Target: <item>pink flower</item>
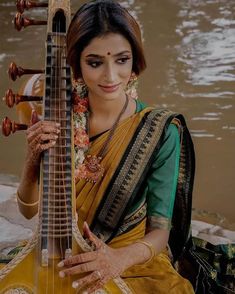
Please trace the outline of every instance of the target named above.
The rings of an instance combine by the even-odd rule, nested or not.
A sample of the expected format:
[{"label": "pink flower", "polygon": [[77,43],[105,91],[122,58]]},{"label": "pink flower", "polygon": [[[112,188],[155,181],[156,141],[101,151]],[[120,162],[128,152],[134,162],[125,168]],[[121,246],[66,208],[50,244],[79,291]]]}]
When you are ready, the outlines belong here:
[{"label": "pink flower", "polygon": [[88,146],[89,144],[89,137],[85,130],[81,128],[76,128],[74,131],[74,144],[80,148],[84,148]]}]

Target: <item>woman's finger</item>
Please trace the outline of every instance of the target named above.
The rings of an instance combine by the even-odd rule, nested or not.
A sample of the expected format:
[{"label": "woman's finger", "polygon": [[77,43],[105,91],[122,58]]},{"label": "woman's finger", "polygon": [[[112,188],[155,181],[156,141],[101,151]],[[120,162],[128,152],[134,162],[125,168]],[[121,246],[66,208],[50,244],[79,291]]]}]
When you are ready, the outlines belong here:
[{"label": "woman's finger", "polygon": [[87,294],[91,294],[95,292],[95,291],[100,289],[108,282],[109,278],[105,279],[107,278],[103,278],[101,279],[96,282],[92,284],[92,286],[87,289],[85,293]]},{"label": "woman's finger", "polygon": [[100,271],[93,271],[92,273],[80,279],[75,281],[72,283],[72,287],[78,290],[82,290],[81,289],[86,287],[86,288],[91,284],[93,285],[96,281],[100,280],[101,276],[101,275]]},{"label": "woman's finger", "polygon": [[38,144],[37,149],[39,152],[40,153],[46,150],[47,150],[52,147],[56,144],[56,141],[52,140],[47,143],[42,143],[44,144],[40,143]]},{"label": "woman's finger", "polygon": [[34,139],[41,144],[49,143],[49,141],[56,141],[58,139],[58,135],[53,133],[49,133],[51,134],[40,134]]},{"label": "woman's finger", "polygon": [[74,265],[91,261],[96,259],[97,257],[97,251],[92,251],[90,252],[82,253],[68,258],[62,261],[58,264],[58,267],[70,266]]},{"label": "woman's finger", "polygon": [[42,133],[58,132],[60,127],[60,124],[52,121],[38,121],[38,122],[34,124],[27,129],[26,134],[28,134],[34,131],[38,131]]},{"label": "woman's finger", "polygon": [[38,122],[39,120],[40,122],[37,112],[34,110],[32,110],[30,122],[31,126],[32,125]]},{"label": "woman's finger", "polygon": [[[32,141],[28,142],[29,148],[33,149],[34,151],[37,150],[41,150],[41,147],[45,147],[47,149],[55,144],[58,137],[58,135],[52,134],[39,134],[39,135],[33,138]],[[44,149],[44,148],[42,149],[43,151]]]},{"label": "woman's finger", "polygon": [[59,132],[60,132],[58,128],[54,126],[50,125],[40,125],[34,130],[28,130],[27,133],[27,139],[28,143],[32,142],[36,137],[42,134],[52,134],[58,136]]},{"label": "woman's finger", "polygon": [[89,227],[87,223],[88,222],[84,222],[83,226],[83,230],[85,238],[86,238],[95,245],[95,248],[98,249],[102,248],[102,246],[105,246],[104,242],[101,240],[91,232]]},{"label": "woman's finger", "polygon": [[97,262],[93,261],[91,262],[90,262],[71,267],[72,268],[65,269],[59,272],[59,276],[62,278],[66,276],[77,274],[91,272],[97,270]]}]

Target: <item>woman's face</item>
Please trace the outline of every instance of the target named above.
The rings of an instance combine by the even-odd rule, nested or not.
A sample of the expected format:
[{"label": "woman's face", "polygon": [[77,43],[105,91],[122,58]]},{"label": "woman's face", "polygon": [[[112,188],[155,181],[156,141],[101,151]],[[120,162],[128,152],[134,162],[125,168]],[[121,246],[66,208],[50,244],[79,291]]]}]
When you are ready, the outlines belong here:
[{"label": "woman's face", "polygon": [[81,54],[80,65],[83,79],[89,90],[89,98],[99,98],[109,100],[117,99],[124,95],[124,91],[131,75],[132,69],[132,51],[131,46],[127,39],[120,34],[116,33],[110,33],[106,35],[92,39],[88,46],[84,48]]}]

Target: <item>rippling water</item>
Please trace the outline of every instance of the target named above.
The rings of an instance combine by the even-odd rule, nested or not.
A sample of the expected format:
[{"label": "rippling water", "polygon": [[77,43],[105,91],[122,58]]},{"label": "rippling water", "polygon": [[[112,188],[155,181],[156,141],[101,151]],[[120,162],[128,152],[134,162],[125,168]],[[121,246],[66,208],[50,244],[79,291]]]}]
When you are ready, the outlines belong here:
[{"label": "rippling water", "polygon": [[[193,207],[209,210],[223,214],[235,222],[234,209],[234,197],[235,185],[234,181],[235,153],[235,118],[234,103],[235,85],[235,0],[186,0],[130,0],[121,2],[135,15],[141,25],[145,46],[148,68],[140,81],[139,93],[143,100],[158,107],[167,107],[185,115],[194,141],[197,157],[197,166]],[[1,73],[0,86],[0,94],[3,95],[6,89],[11,86],[16,92],[24,78],[14,84],[7,79],[6,71],[10,61],[15,60],[20,66],[36,68],[44,64],[44,47],[45,31],[44,27],[29,28],[20,33],[16,32],[12,27],[11,20],[15,13],[14,1],[4,1],[0,1],[0,23],[1,27],[0,58],[0,69]],[[0,172],[20,174],[24,155],[24,135],[17,134],[7,139],[0,138],[1,149],[0,160]],[[25,13],[36,18],[45,18],[45,10],[40,9]],[[0,111],[1,117],[7,115],[15,117],[14,111],[7,109],[0,101],[1,105]],[[73,0],[72,5],[74,11],[79,1]]]}]

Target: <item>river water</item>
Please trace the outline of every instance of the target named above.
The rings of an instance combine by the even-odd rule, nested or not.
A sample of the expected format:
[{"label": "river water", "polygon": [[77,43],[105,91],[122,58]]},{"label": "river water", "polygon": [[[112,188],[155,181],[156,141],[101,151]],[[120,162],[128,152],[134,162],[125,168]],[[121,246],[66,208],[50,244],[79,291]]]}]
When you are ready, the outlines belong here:
[{"label": "river water", "polygon": [[[196,174],[193,201],[193,206],[198,209],[206,210],[224,215],[232,222],[235,222],[234,204],[235,200],[235,182],[234,178],[235,162],[235,102],[235,0],[130,0],[120,2],[132,11],[140,23],[143,35],[148,68],[141,77],[139,85],[139,97],[148,103],[160,107],[165,107],[184,114],[191,132],[195,146],[196,156]],[[42,68],[44,64],[44,51],[45,27],[38,27],[28,28],[19,33],[13,28],[12,20],[16,11],[14,1],[0,0],[0,98],[10,86],[16,93],[25,77],[14,83],[9,80],[6,73],[9,63],[14,60],[17,65],[27,68]],[[0,173],[20,175],[24,159],[25,147],[24,133],[19,133],[7,138],[0,137]],[[17,120],[15,111],[6,107],[0,100],[0,117],[8,116]],[[24,13],[29,17],[34,17],[38,19],[45,19],[45,10],[40,9]],[[72,0],[72,8],[74,12],[82,1]]]}]

